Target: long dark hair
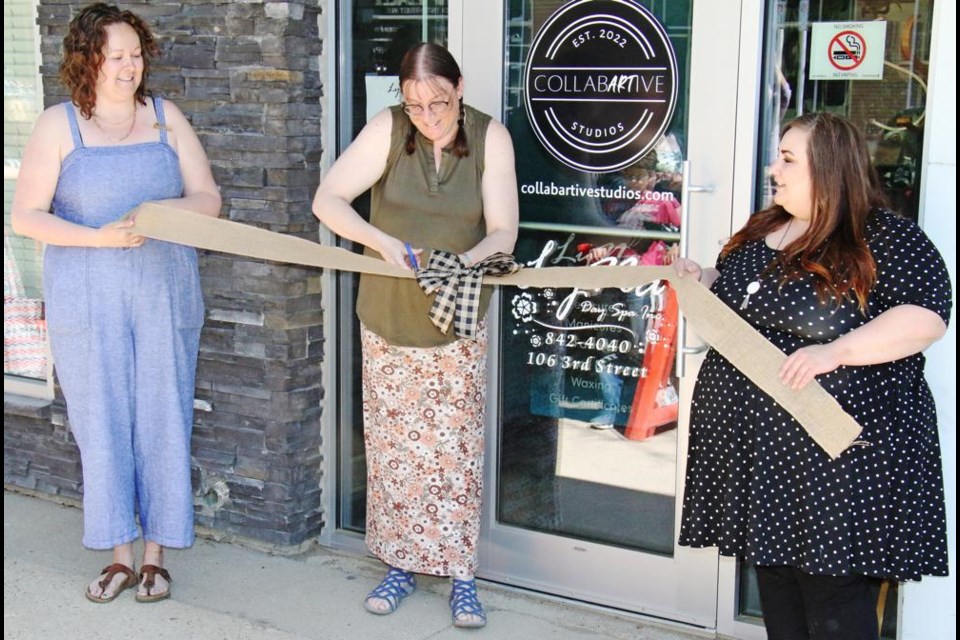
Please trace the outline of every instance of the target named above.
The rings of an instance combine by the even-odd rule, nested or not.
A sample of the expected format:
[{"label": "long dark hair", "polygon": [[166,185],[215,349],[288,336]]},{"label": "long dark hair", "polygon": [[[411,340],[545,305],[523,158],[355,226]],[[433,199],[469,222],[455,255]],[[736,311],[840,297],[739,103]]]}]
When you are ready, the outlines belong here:
[{"label": "long dark hair", "polygon": [[63,57],[60,67],[60,78],[64,86],[70,91],[72,100],[79,108],[82,116],[89,119],[92,115],[96,101],[96,85],[104,58],[103,51],[107,38],[106,26],[121,23],[128,24],[135,30],[139,38],[143,62],[142,78],[134,99],[142,105],[146,103],[146,87],[152,58],[159,55],[160,49],[147,23],[131,11],[121,11],[117,6],[98,3],[83,8],[71,21],[63,41]]},{"label": "long dark hair", "polygon": [[[797,279],[807,273],[813,274],[817,294],[823,304],[832,298],[838,305],[847,297],[855,298],[861,310],[866,310],[868,296],[876,281],[876,265],[866,241],[866,223],[872,212],[888,205],[879,180],[872,165],[865,141],[860,131],[844,118],[825,112],[814,112],[799,117],[784,126],[783,134],[795,128],[809,133],[807,159],[811,174],[813,206],[809,228],[803,235],[786,246],[778,258],[783,270],[783,282]],[[752,215],[748,223],[729,240],[721,254],[726,255],[749,242],[761,239],[790,220],[792,216],[783,207],[776,205]]]},{"label": "long dark hair", "polygon": [[[462,74],[456,61],[446,49],[433,43],[421,42],[409,50],[402,59],[399,70],[399,80],[401,89],[407,82],[429,81],[441,78],[447,80],[456,88],[462,78]],[[465,113],[462,98],[459,103],[458,131],[454,140],[452,151],[458,157],[466,157],[470,152],[464,126]],[[411,121],[405,143],[406,154],[412,154],[416,147],[416,128]]]}]

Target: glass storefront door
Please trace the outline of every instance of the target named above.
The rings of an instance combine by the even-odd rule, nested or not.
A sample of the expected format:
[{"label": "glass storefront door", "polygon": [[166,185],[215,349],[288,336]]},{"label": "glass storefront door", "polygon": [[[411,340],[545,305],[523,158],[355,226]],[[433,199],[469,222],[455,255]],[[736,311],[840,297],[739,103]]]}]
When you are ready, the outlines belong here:
[{"label": "glass storefront door", "polygon": [[[564,288],[525,291],[504,289],[501,308],[500,393],[501,426],[497,504],[500,523],[572,538],[667,556],[673,553],[679,396],[674,364],[678,315],[675,300],[665,284],[649,283],[630,291],[610,290],[587,291]],[[660,141],[637,161],[615,171],[591,172],[559,162],[535,134],[537,105],[525,109],[523,91],[570,88],[557,99],[574,105],[556,117],[588,144],[620,143],[620,132],[632,128],[624,112],[606,120],[607,111],[623,102],[603,102],[603,91],[580,93],[577,83],[609,82],[614,73],[644,79],[643,66],[617,64],[616,71],[573,72],[574,66],[529,62],[531,40],[548,18],[565,3],[516,1],[509,3],[505,120],[516,145],[524,151],[517,165],[523,222],[516,255],[527,266],[584,266],[614,264],[662,265],[679,248],[683,197],[682,163],[686,153],[685,95]],[[579,15],[571,20],[576,30],[565,36],[574,55],[579,57],[598,34],[610,34],[600,46],[598,60],[622,47],[615,40],[630,34],[611,19],[586,20]],[[673,3],[656,16],[675,50],[676,77],[685,76],[690,40],[690,5]],[[530,383],[517,386],[512,379],[518,373]],[[581,13],[598,11],[595,4],[584,4]],[[679,93],[662,92],[664,104]],[[529,86],[522,82],[524,68],[528,70]],[[607,152],[597,164],[608,165]],[[643,14],[625,14],[640,20]]]},{"label": "glass storefront door", "polygon": [[[492,336],[485,521],[481,537],[481,577],[714,629],[717,619],[718,559],[715,551],[678,548],[675,543],[681,502],[687,406],[699,355],[675,355],[691,342],[670,291],[656,282],[632,291],[502,291],[489,316]],[[464,70],[467,102],[503,120],[514,138],[520,184],[522,229],[517,257],[542,266],[662,262],[669,251],[682,251],[702,262],[711,262],[731,228],[741,2],[642,2],[661,26],[675,53],[675,111],[647,152],[613,171],[587,172],[551,158],[526,120],[522,84],[526,59],[539,27],[560,7],[574,3],[559,0],[447,1],[354,0],[340,5],[338,57],[339,149],[348,145],[371,113],[390,100],[391,80],[402,52],[421,38],[448,45]],[[337,453],[337,543],[350,547],[364,529],[365,467],[359,399],[360,358],[354,309],[355,278],[344,274],[338,277]],[[594,34],[620,47],[617,26]],[[649,66],[625,56],[611,64],[625,68]]]},{"label": "glass storefront door", "polygon": [[[662,283],[649,283],[632,290],[502,289],[494,316],[497,333],[490,369],[496,379],[488,453],[487,517],[481,559],[486,577],[561,595],[709,627],[717,625],[717,552],[676,547],[682,489],[686,407],[697,356],[676,356],[686,337],[672,292]],[[608,101],[612,74],[664,86],[664,102],[671,100],[669,71],[661,60],[642,59],[629,49],[632,27],[617,14],[619,2],[583,3],[554,0],[506,0],[502,14],[483,13],[464,2],[461,29],[451,22],[451,46],[463,52],[467,100],[499,111],[515,142],[522,225],[515,256],[530,267],[665,263],[671,254],[692,252],[699,261],[713,261],[719,240],[729,235],[738,52],[724,35],[740,30],[738,3],[644,2],[675,51],[674,113],[652,137],[649,151],[609,162],[633,127],[615,111],[626,101],[642,101],[628,92]],[[556,154],[546,148],[568,142],[579,148],[611,150],[596,167],[576,154]],[[471,94],[471,77],[490,69],[503,69],[495,99],[488,78],[478,94]],[[593,39],[605,69],[576,61],[589,47],[563,53]],[[544,24],[553,29],[546,63],[535,62]],[[553,100],[545,126],[525,99]],[[550,27],[554,13],[576,10],[585,7],[564,24]],[[594,17],[589,11],[602,6],[610,11]],[[712,189],[697,188],[692,181],[714,184]],[[504,51],[487,44],[500,40]]]}]

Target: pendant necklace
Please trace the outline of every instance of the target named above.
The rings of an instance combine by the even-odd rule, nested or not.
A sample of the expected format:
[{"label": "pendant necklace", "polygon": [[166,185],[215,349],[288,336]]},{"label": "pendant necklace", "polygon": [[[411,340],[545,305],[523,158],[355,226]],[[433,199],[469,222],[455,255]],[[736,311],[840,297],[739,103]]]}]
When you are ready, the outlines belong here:
[{"label": "pendant necklace", "polygon": [[[750,296],[757,293],[761,289],[761,284],[758,277],[757,279],[750,282],[746,288],[746,294],[740,306],[741,310],[749,308],[748,307]],[[779,251],[789,231],[793,221],[793,217],[791,217],[775,250]]]},{"label": "pendant necklace", "polygon": [[[135,104],[134,106],[134,110],[129,119],[131,121],[131,125],[124,135],[117,137],[108,134],[100,125],[98,116],[95,114],[92,115],[92,120],[99,131],[109,140],[115,142],[122,142],[130,136],[135,128],[137,111]],[[116,123],[112,123],[112,126],[120,125],[127,121],[126,120]]]}]

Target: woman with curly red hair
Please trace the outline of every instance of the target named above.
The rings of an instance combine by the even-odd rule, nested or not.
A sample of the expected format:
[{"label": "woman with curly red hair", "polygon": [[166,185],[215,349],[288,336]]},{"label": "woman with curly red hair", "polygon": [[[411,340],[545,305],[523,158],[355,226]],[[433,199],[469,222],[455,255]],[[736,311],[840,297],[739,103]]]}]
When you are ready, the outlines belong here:
[{"label": "woman with curly red hair", "polygon": [[[163,565],[163,547],[189,547],[193,541],[193,510],[190,474],[190,443],[195,371],[204,312],[195,250],[188,247],[147,239],[135,233],[124,215],[145,201],[157,201],[211,216],[219,214],[221,201],[202,146],[184,115],[171,103],[149,93],[146,84],[151,61],[160,50],[147,24],[139,16],[102,3],[83,8],[68,25],[60,76],[72,99],[43,112],[25,148],[12,208],[13,230],[46,243],[43,273],[47,323],[56,372],[66,400],[70,427],[82,455],[84,504],[84,545],[92,549],[113,549],[113,561],[85,590],[92,602],[107,603],[128,587],[137,586],[136,601],[151,602],[169,597],[171,577]],[[136,573],[133,543],[138,536],[137,514],[145,543],[138,577]]]}]

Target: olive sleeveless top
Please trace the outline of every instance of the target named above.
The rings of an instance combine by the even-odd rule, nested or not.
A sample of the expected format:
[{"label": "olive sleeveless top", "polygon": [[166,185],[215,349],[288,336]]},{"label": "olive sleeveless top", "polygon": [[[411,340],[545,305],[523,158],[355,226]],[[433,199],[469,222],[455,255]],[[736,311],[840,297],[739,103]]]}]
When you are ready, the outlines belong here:
[{"label": "olive sleeveless top", "polygon": [[[422,261],[426,261],[432,248],[460,253],[474,247],[486,234],[481,187],[484,165],[485,137],[491,117],[465,105],[464,124],[470,155],[458,158],[449,147],[444,149],[439,171],[435,167],[433,143],[417,132],[415,152],[407,154],[404,148],[411,121],[399,106],[392,107],[391,144],[385,171],[371,191],[371,224],[403,242],[424,250]],[[431,322],[428,315],[434,296],[424,294],[417,281],[361,274],[356,311],[362,323],[371,331],[397,346],[432,347],[452,343],[457,339],[452,330],[445,336]],[[481,298],[480,314],[486,314],[492,289],[485,286]],[[380,258],[376,251],[366,247],[364,254]]]}]

